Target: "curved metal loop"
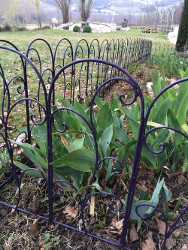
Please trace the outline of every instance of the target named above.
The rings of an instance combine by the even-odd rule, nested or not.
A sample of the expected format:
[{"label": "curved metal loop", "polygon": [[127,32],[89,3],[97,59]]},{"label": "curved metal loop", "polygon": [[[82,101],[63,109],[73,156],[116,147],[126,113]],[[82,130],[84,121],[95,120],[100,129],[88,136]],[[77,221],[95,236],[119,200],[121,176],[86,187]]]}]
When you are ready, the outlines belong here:
[{"label": "curved metal loop", "polygon": [[[100,45],[99,40],[97,39],[93,39],[90,44],[89,47],[89,49],[90,59],[92,54],[93,55],[92,58],[98,58],[99,60]],[[96,43],[97,45],[97,49],[94,44]]]},{"label": "curved metal loop", "polygon": [[54,128],[57,132],[64,133],[67,129],[68,128],[66,123],[62,123],[62,126],[66,127],[65,128],[64,130],[60,130],[55,127],[54,120],[55,118],[54,117],[55,113],[62,110],[62,111],[65,110],[70,111],[74,113],[80,117],[86,124],[90,130],[94,137],[93,130],[93,129],[89,123],[81,114],[74,110],[70,108],[66,107],[62,107],[57,109],[52,113],[51,118],[52,124]]},{"label": "curved metal loop", "polygon": [[162,149],[158,151],[155,151],[150,148],[149,147],[147,144],[146,140],[147,140],[148,135],[152,133],[154,131],[161,129],[165,129],[173,131],[178,133],[183,136],[188,140],[188,135],[187,135],[179,130],[171,127],[165,126],[159,126],[161,127],[156,127],[151,129],[148,131],[147,132],[144,136],[144,141],[143,141],[146,148],[149,152],[156,154],[160,154],[164,152],[165,148],[166,148],[164,143],[160,143],[159,146],[160,147],[162,147]]},{"label": "curved metal loop", "polygon": [[123,203],[120,198],[115,195],[111,193],[105,192],[96,192],[98,193],[93,193],[89,195],[84,199],[84,203],[82,205],[82,211],[86,206],[86,204],[89,199],[93,196],[103,195],[110,196],[113,198],[114,198],[119,201],[120,207],[118,208],[114,208],[111,202],[110,204],[109,202],[108,206],[112,211],[117,212],[121,211],[123,208]]},{"label": "curved metal loop", "polygon": [[[54,66],[55,67],[54,69],[54,73],[59,66],[60,68],[64,66],[65,65],[65,61],[66,55],[67,53],[67,57],[73,61],[73,48],[72,44],[69,39],[65,38],[61,39],[57,44],[53,55]],[[65,48],[62,60],[63,62],[62,66],[58,64],[58,65],[55,66],[55,62],[56,64],[58,50],[60,46],[64,41],[68,43],[68,46]],[[68,52],[69,50],[70,48],[70,52]]]},{"label": "curved metal loop", "polygon": [[57,189],[56,185],[60,183],[66,184],[69,185],[75,192],[79,191],[74,187],[74,185],[69,182],[65,180],[58,180],[54,182],[54,187],[55,193],[59,196],[63,196],[64,195],[64,191],[63,188],[59,191],[61,192],[56,191]]},{"label": "curved metal loop", "polygon": [[42,42],[47,45],[48,48],[50,52],[50,54],[52,65],[52,69],[54,69],[53,57],[53,53],[50,45],[45,39],[39,38],[35,38],[37,39],[32,40],[28,46],[26,51],[26,55],[27,59],[29,56],[29,52],[33,49],[38,52],[36,53],[38,54],[40,58],[40,55],[37,50],[31,47],[34,43],[38,41]]},{"label": "curved metal loop", "polygon": [[[23,177],[27,171],[34,171],[40,173],[42,178],[45,180],[46,183],[47,181],[45,174],[40,170],[35,168],[29,168],[24,170],[23,170],[20,176],[20,184],[21,182]],[[36,178],[35,182],[38,183],[38,181]],[[39,185],[40,187],[40,184]]]},{"label": "curved metal loop", "polygon": [[[0,42],[7,43],[7,44],[12,46],[14,50],[15,49],[17,51],[19,51],[18,47],[14,44],[7,40],[0,39]],[[23,69],[24,67],[24,61],[21,55],[20,56],[21,62],[22,64]],[[1,47],[1,46],[0,45],[0,47]]]},{"label": "curved metal loop", "polygon": [[86,46],[87,51],[86,58],[89,58],[90,53],[89,46],[89,45],[87,41],[88,40],[82,39],[77,43],[75,50],[74,55],[73,59],[74,57],[74,62],[76,59],[78,55],[80,58],[79,54],[79,50],[80,48],[82,52],[81,57],[81,59],[84,58],[83,54],[84,56],[84,51],[85,45],[83,49],[82,45],[81,47],[81,43],[84,42]]},{"label": "curved metal loop", "polygon": [[[18,189],[18,197],[16,205],[16,209],[18,208],[21,198],[22,198],[21,193],[21,185],[22,179],[26,172],[29,171],[34,171],[40,173],[43,179],[45,179],[46,182],[46,178],[43,172],[37,169],[33,168],[29,168],[24,170],[23,170],[19,178],[19,180],[17,180],[18,176],[17,174],[16,177],[16,182],[18,182],[20,183],[17,183]],[[35,182],[37,183],[36,179]],[[39,185],[40,187],[40,184]]]},{"label": "curved metal loop", "polygon": [[[2,46],[0,46],[0,49],[10,51],[18,55],[28,63],[34,70],[38,77],[40,82],[41,82],[43,88],[45,100],[45,106],[47,103],[47,95],[45,86],[44,82],[40,73],[32,62],[32,61],[28,59],[25,55],[18,51],[8,47]],[[25,71],[25,66],[23,66],[23,67]]]},{"label": "curved metal loop", "polygon": [[[111,157],[105,157],[103,158],[99,161],[97,165],[96,170],[98,170],[102,162],[106,160],[112,160],[116,161],[119,165],[120,166],[120,170],[118,171],[116,171],[116,168],[114,168],[112,169],[115,175],[116,174],[121,174],[123,169],[123,165],[122,164],[117,158]],[[92,185],[92,182],[91,183]]]},{"label": "curved metal loop", "polygon": [[[19,141],[24,142],[26,142],[27,138],[27,135],[25,131],[21,132],[16,136],[17,137],[13,140],[16,142],[21,135],[24,134],[25,135],[24,138],[20,138],[22,139],[18,141],[21,142]],[[13,148],[17,145],[14,143],[13,146]]]},{"label": "curved metal loop", "polygon": [[[24,81],[23,77],[19,76],[15,76],[12,78],[11,79],[8,83],[7,86],[9,86],[12,82],[13,84],[14,80],[17,80],[17,82],[19,78],[19,82],[23,82],[24,85]],[[25,90],[25,85],[23,89],[21,89],[21,86],[18,86],[17,89],[17,93],[21,95],[22,94],[23,94]]]},{"label": "curved metal loop", "polygon": [[163,243],[163,247],[165,248],[167,239],[171,236],[173,232],[182,227],[188,225],[188,222],[182,223],[178,225],[177,224],[181,219],[186,212],[187,210],[188,212],[188,206],[186,207],[176,219],[174,223],[170,226],[169,226],[167,217],[166,216],[160,209],[155,206],[152,205],[147,203],[144,203],[137,205],[135,209],[137,216],[142,219],[148,219],[150,217],[149,214],[145,213],[146,214],[142,215],[139,213],[139,208],[143,207],[147,206],[145,207],[153,208],[153,209],[158,211],[161,215],[165,224],[165,238]]},{"label": "curved metal loop", "polygon": [[188,225],[188,222],[184,223],[182,223],[178,225],[177,224],[181,219],[183,216],[188,210],[188,204],[185,208],[176,219],[174,222],[170,227],[168,233],[168,237],[176,230],[184,226]]},{"label": "curved metal loop", "polygon": [[[91,59],[87,58],[89,59],[81,59],[70,63],[66,65],[58,71],[58,72],[55,76],[51,84],[49,94],[49,99],[51,99],[51,92],[53,91],[54,85],[57,80],[61,74],[62,73],[68,68],[74,65],[80,64],[83,65],[83,63],[95,63],[108,66],[111,66],[115,68],[123,74],[127,76],[129,79],[130,80],[125,80],[131,82],[129,83],[135,87],[132,88],[135,88],[139,89],[139,93],[138,91],[139,96],[143,96],[142,95],[140,88],[138,84],[134,79],[126,70],[115,64],[111,62],[109,62],[99,59]],[[116,78],[113,79],[116,80]]]},{"label": "curved metal loop", "polygon": [[167,225],[167,229],[168,227],[168,225],[167,218],[163,212],[158,208],[155,206],[151,204],[146,203],[142,203],[138,205],[135,207],[135,210],[138,217],[142,219],[146,219],[149,218],[150,215],[146,213],[143,215],[140,214],[138,210],[139,210],[140,207],[144,207],[145,206],[150,208],[154,208],[153,209],[158,211],[162,216],[166,225]]},{"label": "curved metal loop", "polygon": [[181,79],[174,82],[170,84],[160,91],[152,101],[148,109],[147,110],[145,117],[145,122],[147,123],[150,113],[152,108],[156,102],[160,97],[164,93],[168,90],[176,85],[187,81],[188,83],[188,77]]},{"label": "curved metal loop", "polygon": [[41,108],[42,108],[43,111],[45,115],[43,121],[39,122],[36,122],[35,120],[36,116],[35,114],[31,114],[31,118],[32,122],[36,125],[41,125],[45,123],[46,119],[46,110],[44,106],[39,102],[36,100],[32,98],[24,98],[22,99],[21,99],[15,102],[10,108],[7,113],[6,121],[6,125],[7,124],[9,117],[9,116],[11,112],[15,106],[22,102],[30,101],[31,108],[34,108],[34,106],[33,106],[32,105],[32,101],[33,103],[33,105],[35,104],[34,103],[35,103]]},{"label": "curved metal loop", "polygon": [[[34,48],[29,48],[28,51],[27,56],[29,56],[29,52],[32,51],[34,51],[36,54],[38,59],[39,65],[39,71],[41,75],[42,73],[42,62],[39,52]],[[32,57],[30,59],[33,63],[34,65],[35,63]]]}]

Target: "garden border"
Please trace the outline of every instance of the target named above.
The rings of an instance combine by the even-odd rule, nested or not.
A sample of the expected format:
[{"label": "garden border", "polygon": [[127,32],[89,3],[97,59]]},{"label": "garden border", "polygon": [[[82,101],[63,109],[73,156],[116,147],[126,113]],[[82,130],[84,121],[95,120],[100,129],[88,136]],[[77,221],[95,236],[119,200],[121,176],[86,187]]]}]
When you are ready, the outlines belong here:
[{"label": "garden border", "polygon": [[[23,68],[24,77],[22,78],[24,85],[22,92],[17,91],[19,95],[24,93],[25,97],[17,101],[11,106],[9,88],[13,78],[8,83],[2,67],[0,69],[0,75],[3,81],[2,115],[1,119],[4,129],[0,134],[4,142],[3,148],[7,148],[10,158],[10,166],[2,160],[0,161],[10,170],[10,177],[4,182],[0,184],[0,188],[4,187],[11,178],[15,179],[19,191],[19,197],[16,206],[11,205],[1,201],[0,204],[13,208],[16,210],[40,217],[40,218],[59,224],[68,228],[92,237],[121,248],[127,249],[125,241],[127,233],[133,200],[139,168],[142,147],[145,146],[148,150],[154,154],[161,154],[165,149],[165,143],[159,145],[163,148],[159,151],[155,151],[149,148],[146,141],[148,135],[152,132],[159,129],[169,129],[178,133],[188,139],[188,135],[177,129],[166,126],[156,127],[147,131],[146,127],[150,112],[155,103],[164,92],[178,84],[188,81],[188,78],[182,79],[171,84],[164,88],[153,100],[147,111],[144,110],[144,98],[141,90],[138,84],[128,72],[123,68],[112,62],[100,59],[93,59],[89,58],[73,61],[60,67],[60,70],[55,74],[54,60],[52,60],[52,78],[50,82],[50,88],[48,93],[45,85],[40,61],[40,72],[28,57],[30,46],[26,53],[26,56],[17,50],[6,47],[0,46],[0,49],[12,52],[20,56]],[[94,172],[89,184],[91,185],[94,181],[95,175],[101,163],[107,159],[111,159],[119,163],[120,169],[118,170],[114,169],[114,173],[120,174],[122,170],[122,164],[114,157],[105,157],[99,160],[98,145],[95,133],[95,129],[92,118],[92,112],[95,101],[95,97],[109,84],[120,81],[124,81],[132,87],[134,93],[134,97],[132,101],[128,103],[124,102],[125,96],[119,95],[119,100],[123,106],[133,105],[139,97],[141,105],[141,113],[140,126],[134,160],[132,170],[132,176],[130,182],[128,194],[120,243],[118,244],[87,232],[85,225],[83,211],[88,200],[95,195],[108,195],[112,196],[119,201],[120,207],[116,209],[109,204],[109,208],[115,211],[119,211],[123,209],[123,203],[117,196],[111,193],[101,192],[90,194],[90,188],[88,188],[83,198],[79,194],[81,217],[83,224],[83,230],[78,229],[54,220],[53,217],[53,203],[55,184],[53,180],[53,167],[51,163],[53,162],[52,143],[52,127],[58,132],[63,133],[67,130],[67,125],[63,123],[64,129],[58,130],[54,124],[54,114],[59,111],[68,110],[77,114],[88,126],[93,137],[95,146],[95,155],[96,155]],[[45,217],[25,210],[18,207],[21,196],[21,180],[26,171],[32,170],[30,168],[26,169],[20,175],[20,172],[14,163],[13,152],[15,148],[16,138],[13,144],[9,141],[8,130],[8,119],[13,108],[21,102],[25,102],[27,118],[27,131],[24,141],[30,142],[31,138],[31,127],[28,120],[32,120],[33,124],[37,126],[47,123],[47,137],[48,159],[48,180],[39,169],[32,169],[40,173],[48,185],[48,200],[49,216]],[[92,98],[90,104],[90,121],[88,122],[83,116],[72,109],[65,107],[61,107],[52,111],[52,105],[55,101],[55,95],[54,86],[61,73],[62,75],[69,67],[72,71],[72,75],[75,75],[76,65],[84,65],[88,65],[85,69],[88,74],[90,70],[90,66],[97,65],[104,65],[103,69],[107,69],[101,83],[95,85],[96,90]],[[136,212],[139,217],[143,219],[147,218],[147,214],[139,214],[139,207],[149,207],[158,211],[163,218],[166,226],[165,233],[165,239],[163,245],[163,249],[165,249],[166,241],[174,231],[182,226],[188,225],[188,223],[177,224],[188,209],[188,206],[182,211],[173,224],[169,226],[167,217],[160,209],[150,204],[141,203],[136,208]],[[40,103],[40,98],[37,100],[29,97],[27,77],[27,68],[28,64],[32,67],[39,79],[39,86],[43,88],[45,103]],[[30,112],[34,104],[39,107],[39,112],[44,112],[43,120],[36,121],[36,115]],[[108,76],[106,73],[110,67],[114,68]],[[57,182],[65,182],[74,188],[71,183],[68,183],[64,180],[58,180]],[[5,102],[8,98],[8,106],[6,107]],[[75,89],[71,83],[70,89]],[[150,53],[143,57],[148,57]],[[86,87],[86,97],[88,92]],[[74,91],[71,96],[74,97]],[[79,54],[75,53],[76,57]],[[137,56],[141,54],[139,52]],[[7,113],[5,117],[5,112]]]}]

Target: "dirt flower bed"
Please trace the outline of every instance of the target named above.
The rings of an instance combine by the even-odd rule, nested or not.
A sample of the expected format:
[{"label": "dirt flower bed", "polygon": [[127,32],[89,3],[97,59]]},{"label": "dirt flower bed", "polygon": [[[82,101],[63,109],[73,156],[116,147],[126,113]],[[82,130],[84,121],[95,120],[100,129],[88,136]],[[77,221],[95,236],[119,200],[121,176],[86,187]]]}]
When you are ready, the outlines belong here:
[{"label": "dirt flower bed", "polygon": [[[76,232],[67,229],[57,224],[50,224],[46,221],[30,215],[18,212],[13,209],[2,206],[0,208],[0,215],[1,223],[0,227],[1,245],[4,249],[78,249],[117,249],[116,247],[88,237]],[[161,245],[164,237],[165,229],[165,225],[159,213],[154,212],[152,219],[144,220],[141,229],[137,233],[135,224],[130,223],[127,241],[127,247],[134,249],[161,249]],[[86,225],[88,232],[100,236],[118,243],[121,234],[123,213],[118,214],[108,210],[105,215],[100,213],[101,207],[96,205],[94,215],[89,215],[89,207],[85,210]],[[45,197],[45,187],[36,185],[33,179],[26,177],[23,182],[22,199],[19,207],[20,207],[47,217],[47,201]],[[79,205],[77,201],[72,199],[73,198],[67,195],[63,201],[57,197],[54,204],[55,219],[60,221],[68,225],[77,227],[81,226],[79,215]],[[180,170],[176,173],[170,174],[165,170],[164,175],[167,187],[172,191],[173,197],[169,202],[170,209],[173,209],[177,200],[182,196],[182,201],[179,213],[187,203],[188,187],[187,188],[188,174],[182,174]],[[147,172],[142,166],[138,178],[135,199],[138,199],[139,189],[152,191],[155,187],[155,180],[159,177],[151,171]],[[181,249],[188,239],[188,228],[185,227],[174,232],[167,242],[167,249]],[[127,188],[126,183],[117,178],[112,187],[116,193],[121,193],[120,197],[124,199]],[[7,195],[7,202],[12,203],[17,195],[17,191],[11,181],[5,193],[1,193],[1,196]],[[105,199],[98,197],[96,203],[106,205],[112,200]],[[188,217],[186,214],[182,219],[181,223],[188,221]],[[174,221],[179,214],[178,211],[173,217]],[[130,179],[127,175],[126,182]]]}]

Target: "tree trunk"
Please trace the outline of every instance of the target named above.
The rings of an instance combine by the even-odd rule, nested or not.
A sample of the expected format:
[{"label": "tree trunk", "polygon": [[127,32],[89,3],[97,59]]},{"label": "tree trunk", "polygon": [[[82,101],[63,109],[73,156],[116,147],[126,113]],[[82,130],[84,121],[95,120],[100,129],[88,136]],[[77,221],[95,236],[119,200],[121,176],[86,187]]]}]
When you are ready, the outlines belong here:
[{"label": "tree trunk", "polygon": [[79,7],[81,18],[82,21],[85,22],[87,21],[90,15],[92,8],[93,4],[93,0],[80,0],[79,5]]},{"label": "tree trunk", "polygon": [[35,0],[36,7],[38,19],[38,28],[41,28],[42,26],[41,22],[41,18],[39,8],[39,4],[38,0]]},{"label": "tree trunk", "polygon": [[63,20],[63,23],[67,23],[69,22],[69,18],[70,4],[70,0],[56,0],[56,2],[58,6],[61,11]]},{"label": "tree trunk", "polygon": [[88,21],[87,20],[86,13],[86,9],[85,0],[81,0],[81,20],[84,22]]}]

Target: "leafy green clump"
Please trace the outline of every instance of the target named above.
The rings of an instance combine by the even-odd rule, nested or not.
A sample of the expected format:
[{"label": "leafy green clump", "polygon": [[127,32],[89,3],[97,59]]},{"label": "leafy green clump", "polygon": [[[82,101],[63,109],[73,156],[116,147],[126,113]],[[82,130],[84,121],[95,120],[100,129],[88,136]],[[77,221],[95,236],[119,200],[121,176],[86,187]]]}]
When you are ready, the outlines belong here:
[{"label": "leafy green clump", "polygon": [[88,25],[89,26],[85,26],[83,30],[83,33],[91,33],[92,32],[92,28]]},{"label": "leafy green clump", "polygon": [[80,27],[78,26],[74,26],[73,28],[73,32],[80,32]]}]

